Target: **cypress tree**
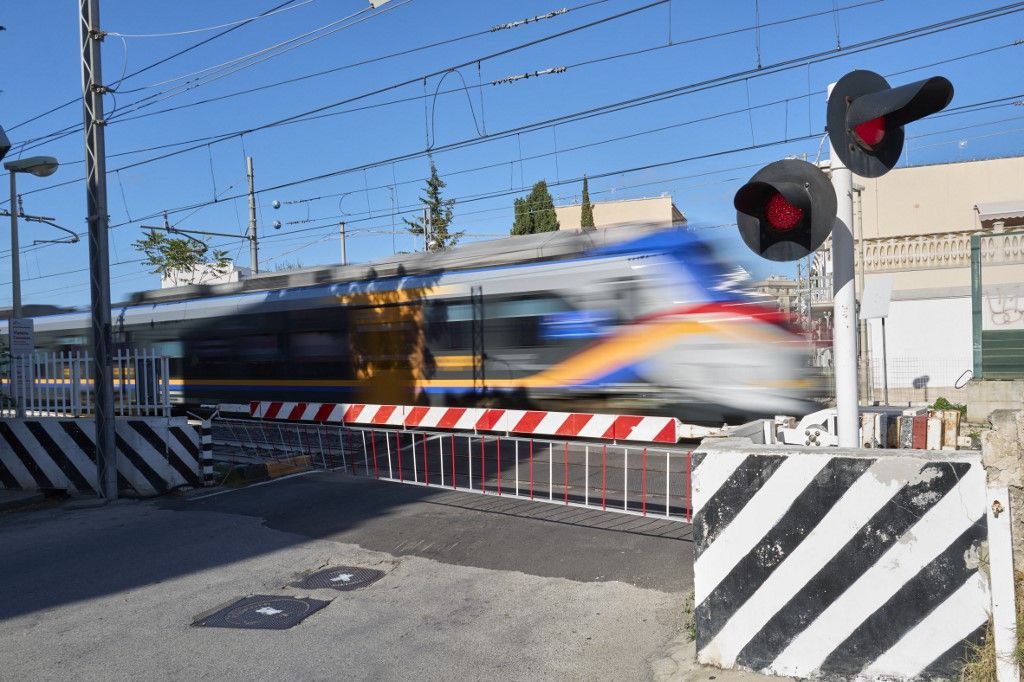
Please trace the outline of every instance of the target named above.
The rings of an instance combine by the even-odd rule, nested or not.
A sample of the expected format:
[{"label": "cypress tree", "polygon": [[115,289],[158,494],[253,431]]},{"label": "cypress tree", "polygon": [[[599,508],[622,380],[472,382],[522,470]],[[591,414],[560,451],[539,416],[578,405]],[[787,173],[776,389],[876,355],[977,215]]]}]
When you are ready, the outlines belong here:
[{"label": "cypress tree", "polygon": [[590,201],[588,182],[586,175],[584,175],[583,182],[581,213],[581,231],[591,231],[595,229],[593,211],[593,207]]}]

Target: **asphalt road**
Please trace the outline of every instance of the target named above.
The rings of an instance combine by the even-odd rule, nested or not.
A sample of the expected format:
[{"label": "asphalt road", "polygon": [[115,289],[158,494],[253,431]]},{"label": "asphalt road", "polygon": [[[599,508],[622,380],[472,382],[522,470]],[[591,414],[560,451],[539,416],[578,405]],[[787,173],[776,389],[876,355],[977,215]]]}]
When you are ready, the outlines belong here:
[{"label": "asphalt road", "polygon": [[[167,499],[75,509],[66,506],[0,516],[0,656],[8,679],[454,679],[664,679],[666,670],[680,671],[670,657],[678,653],[684,628],[683,599],[692,586],[692,553],[688,526],[677,522],[376,481],[339,472],[318,472],[202,499]],[[333,602],[291,630],[271,631],[196,628],[189,625],[197,615],[249,594],[311,596]],[[300,590],[286,585],[307,571],[338,564],[380,568],[388,574],[377,583],[357,591]]]}]

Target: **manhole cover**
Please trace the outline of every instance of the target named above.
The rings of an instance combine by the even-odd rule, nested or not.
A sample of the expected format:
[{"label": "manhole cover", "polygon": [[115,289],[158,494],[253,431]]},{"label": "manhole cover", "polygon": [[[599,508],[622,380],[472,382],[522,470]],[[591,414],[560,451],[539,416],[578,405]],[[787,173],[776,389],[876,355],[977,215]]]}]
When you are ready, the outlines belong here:
[{"label": "manhole cover", "polygon": [[291,585],[295,587],[309,589],[328,588],[343,591],[348,591],[364,587],[380,579],[385,575],[383,571],[358,567],[344,566],[326,568],[316,572]]},{"label": "manhole cover", "polygon": [[241,599],[193,623],[194,626],[257,629],[287,629],[296,625],[313,613],[327,606],[331,602],[315,599],[265,595],[256,595]]}]

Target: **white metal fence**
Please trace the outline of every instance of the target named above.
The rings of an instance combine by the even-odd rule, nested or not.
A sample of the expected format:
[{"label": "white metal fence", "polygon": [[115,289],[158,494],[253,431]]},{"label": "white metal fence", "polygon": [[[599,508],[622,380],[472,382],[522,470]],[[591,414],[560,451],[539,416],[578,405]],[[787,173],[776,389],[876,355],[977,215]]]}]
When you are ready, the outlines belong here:
[{"label": "white metal fence", "polygon": [[308,457],[312,466],[346,471],[383,480],[634,514],[689,521],[692,513],[691,496],[692,456],[688,450],[658,445],[610,444],[431,431],[360,428],[323,424],[303,424],[217,417],[211,421],[215,459],[242,462],[263,462]]},{"label": "white metal fence", "polygon": [[[87,352],[69,351],[52,353],[39,352],[29,355],[12,357],[0,382],[3,391],[0,397],[0,416],[41,416],[76,417],[93,415],[95,410],[95,386],[91,356]],[[129,350],[115,353],[112,365],[112,386],[116,416],[170,416],[169,375],[168,358],[146,350]]]}]

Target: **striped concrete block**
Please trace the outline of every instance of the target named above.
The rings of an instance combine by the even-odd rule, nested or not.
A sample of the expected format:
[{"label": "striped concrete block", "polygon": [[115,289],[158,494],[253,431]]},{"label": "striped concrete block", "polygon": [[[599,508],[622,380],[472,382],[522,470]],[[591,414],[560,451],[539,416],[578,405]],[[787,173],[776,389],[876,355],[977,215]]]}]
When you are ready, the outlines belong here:
[{"label": "striped concrete block", "polygon": [[211,420],[203,420],[199,426],[200,444],[201,448],[200,453],[201,474],[204,486],[212,486],[216,484],[213,463],[213,447],[212,424]]},{"label": "striped concrete block", "polygon": [[[94,419],[5,419],[0,422],[0,487],[15,489],[57,488],[84,493],[98,493]],[[119,489],[146,496],[162,493],[181,485],[199,485],[199,437],[183,418],[117,418],[115,431]]]},{"label": "striped concrete block", "polygon": [[728,668],[743,667],[780,675],[837,679],[911,679],[934,676],[955,677],[967,644],[981,641],[991,605],[986,578],[979,570],[979,551],[987,537],[985,473],[978,454],[922,453],[878,456],[873,450],[842,450],[834,454],[808,448],[774,448],[731,439],[704,444],[694,455],[693,491],[694,497],[695,592],[698,657],[701,662]]}]

